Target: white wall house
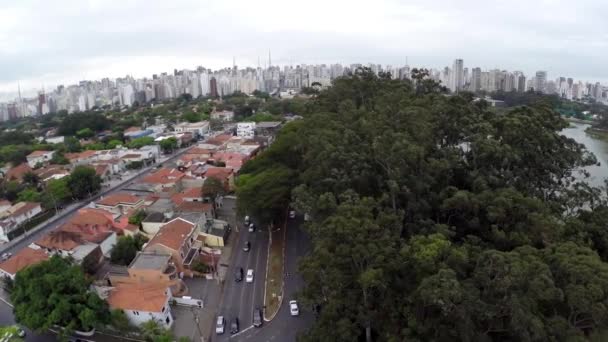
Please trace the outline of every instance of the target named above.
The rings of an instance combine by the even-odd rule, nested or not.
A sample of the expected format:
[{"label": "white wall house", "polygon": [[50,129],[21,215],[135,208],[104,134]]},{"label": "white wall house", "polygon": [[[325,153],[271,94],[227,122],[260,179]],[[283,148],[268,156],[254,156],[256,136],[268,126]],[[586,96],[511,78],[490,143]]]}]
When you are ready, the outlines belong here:
[{"label": "white wall house", "polygon": [[203,136],[207,135],[210,131],[209,122],[205,121],[193,123],[182,123],[174,126],[174,131],[178,133],[190,132],[196,135]]},{"label": "white wall house", "polygon": [[139,283],[137,284],[120,284],[110,289],[107,299],[110,308],[123,310],[131,323],[136,326],[140,326],[148,321],[153,320],[157,322],[161,326],[167,329],[171,327],[174,321],[169,303],[172,298],[171,292],[169,288],[156,283]]},{"label": "white wall house", "polygon": [[26,157],[28,165],[33,168],[38,164],[43,164],[49,162],[50,160],[53,156],[55,152],[53,151],[34,151],[31,153]]},{"label": "white wall house", "polygon": [[225,121],[223,122],[233,121],[234,119],[234,112],[232,111],[217,111],[219,112],[214,112],[210,114],[211,119],[216,120]]},{"label": "white wall house", "polygon": [[18,228],[21,224],[42,212],[42,209],[40,203],[30,202],[20,202],[0,213],[0,240],[8,241],[8,234]]},{"label": "white wall house", "polygon": [[237,136],[242,137],[249,138],[253,138],[255,134],[255,129],[256,125],[255,122],[239,122],[241,123],[237,123]]}]

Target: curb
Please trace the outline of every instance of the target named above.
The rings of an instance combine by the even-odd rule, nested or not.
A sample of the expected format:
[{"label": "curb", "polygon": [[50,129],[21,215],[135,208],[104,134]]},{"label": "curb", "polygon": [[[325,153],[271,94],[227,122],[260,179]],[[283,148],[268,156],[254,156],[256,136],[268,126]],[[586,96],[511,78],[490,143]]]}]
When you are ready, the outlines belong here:
[{"label": "curb", "polygon": [[[264,321],[269,322],[273,320],[281,309],[282,303],[284,298],[285,276],[284,278],[286,261],[285,257],[286,239],[286,229],[288,218],[288,213],[289,207],[286,212],[285,221],[283,227],[283,247],[282,251],[283,259],[283,276],[281,277],[282,281],[281,288],[281,296],[278,307],[276,311],[271,317],[267,318],[264,311]],[[265,280],[264,299],[264,305],[266,304],[266,300],[267,282],[270,257],[270,251],[272,240],[272,232],[269,238],[269,242],[267,262],[266,276]]]}]

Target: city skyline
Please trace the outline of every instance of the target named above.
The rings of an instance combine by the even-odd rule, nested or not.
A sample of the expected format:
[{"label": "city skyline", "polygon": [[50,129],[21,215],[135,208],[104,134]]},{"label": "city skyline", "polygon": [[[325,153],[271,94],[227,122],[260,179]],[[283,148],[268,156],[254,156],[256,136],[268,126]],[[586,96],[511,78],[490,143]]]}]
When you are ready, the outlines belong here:
[{"label": "city skyline", "polygon": [[[0,91],[0,103],[15,101],[21,96],[24,98],[32,98],[37,96],[40,91],[51,92],[59,86],[64,86],[77,85],[82,82],[95,82],[104,79],[116,80],[124,78],[143,79],[151,79],[153,75],[168,74],[172,73],[176,70],[194,70],[202,67],[211,71],[216,72],[229,69],[236,65],[240,70],[247,69],[255,69],[259,68],[266,69],[270,63],[271,51],[268,51],[266,56],[257,59],[257,65],[252,65],[240,66],[237,59],[233,56],[233,65],[229,65],[225,62],[223,67],[215,68],[208,68],[204,66],[191,66],[184,68],[179,68],[175,67],[168,70],[158,71],[142,75],[136,75],[132,72],[114,77],[107,75],[94,79],[80,79],[64,83],[59,82],[55,83],[43,84],[38,87],[26,88],[18,81],[16,87],[13,91],[4,92]],[[413,65],[409,63],[410,57],[406,55],[405,62],[396,64],[362,63],[357,62],[344,64],[339,62],[312,64],[302,64],[272,63],[272,67],[278,67],[282,70],[287,67],[291,67],[295,68],[299,66],[323,65],[328,66],[339,64],[347,67],[353,65],[357,65],[366,66],[375,65],[383,67],[398,68],[407,67],[412,68],[425,68],[434,71],[440,72],[446,68],[456,69],[459,60],[460,76],[460,86],[464,85],[464,78],[463,69],[468,69],[469,74],[478,68],[485,71],[494,70],[509,71],[519,73],[523,73],[529,79],[537,74],[540,70],[545,73],[545,82],[553,78],[564,77],[591,84],[599,83],[603,85],[608,82],[598,79],[582,79],[574,77],[570,75],[559,75],[549,70],[540,68],[534,71],[527,72],[517,68],[510,69],[497,66],[491,67],[486,67],[474,66],[469,63],[463,63],[463,58],[454,59],[452,63],[447,62],[438,67],[433,67],[425,65]],[[454,91],[453,78],[443,79],[439,76],[436,80],[441,80],[443,85]],[[547,73],[551,76],[547,79]],[[469,78],[474,75],[469,75]]]},{"label": "city skyline", "polygon": [[[157,100],[166,100],[173,99],[183,94],[189,94],[194,98],[201,96],[222,97],[238,92],[249,94],[259,91],[290,96],[304,88],[318,84],[324,87],[330,86],[333,80],[349,73],[363,66],[368,67],[373,73],[388,72],[395,79],[410,79],[412,67],[408,65],[355,64],[343,65],[338,63],[309,65],[287,66],[273,65],[270,52],[263,68],[261,60],[256,68],[249,67],[239,68],[233,58],[233,66],[217,70],[207,69],[201,66],[191,69],[180,69],[174,68],[172,73],[157,73],[141,78],[135,78],[129,75],[115,79],[105,78],[94,80],[82,80],[75,84],[60,85],[50,91],[40,90],[35,97],[24,96],[19,89],[17,99],[7,103],[0,102],[0,121],[66,110],[70,112],[85,111],[101,107],[112,106],[129,107],[136,103],[142,104]],[[528,76],[520,70],[488,69],[465,66],[464,59],[456,58],[451,67],[428,69],[430,78],[442,84],[453,93],[464,91],[480,92],[511,91],[523,92],[532,89],[549,94],[555,94],[563,98],[572,100],[590,98],[608,104],[608,90],[598,82],[591,83],[564,76],[552,76],[545,70],[540,70]]]},{"label": "city skyline", "polygon": [[458,56],[473,65],[488,69],[499,66],[508,70],[521,70],[527,74],[540,70],[594,82],[608,80],[608,70],[603,69],[603,57],[608,51],[608,45],[602,33],[608,31],[601,14],[608,10],[607,4],[590,1],[569,2],[551,0],[532,3],[521,0],[500,4],[469,0],[456,3],[442,2],[411,1],[406,4],[393,0],[381,0],[372,4],[364,1],[311,1],[291,9],[284,1],[268,0],[255,2],[235,1],[229,3],[192,1],[89,1],[49,3],[37,0],[7,2],[0,6],[0,64],[3,68],[0,78],[0,92],[14,92],[19,81],[23,91],[72,83],[85,79],[113,78],[130,74],[137,77],[193,65],[203,65],[216,69],[229,64],[234,55],[239,65],[254,65],[271,49],[277,64],[356,63],[404,64],[407,55],[411,65],[439,68]]}]

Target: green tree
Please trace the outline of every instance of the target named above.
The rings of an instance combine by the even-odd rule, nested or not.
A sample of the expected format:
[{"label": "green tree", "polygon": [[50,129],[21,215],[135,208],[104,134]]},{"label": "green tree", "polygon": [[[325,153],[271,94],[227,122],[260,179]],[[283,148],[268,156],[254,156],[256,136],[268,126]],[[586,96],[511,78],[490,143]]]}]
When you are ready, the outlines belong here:
[{"label": "green tree", "polygon": [[83,139],[87,139],[93,137],[95,133],[89,128],[87,127],[77,131],[76,134],[77,137]]},{"label": "green tree", "polygon": [[29,185],[33,186],[37,186],[40,180],[38,176],[35,173],[31,172],[27,172],[23,175],[22,179],[23,183],[29,184]]},{"label": "green tree", "polygon": [[108,323],[109,315],[106,303],[94,293],[89,291],[89,283],[82,272],[81,268],[58,256],[53,256],[48,260],[28,267],[18,272],[15,279],[14,289],[11,294],[11,299],[14,306],[14,313],[17,321],[31,329],[41,332],[53,327],[58,326],[65,328],[66,335],[75,330],[87,331],[99,324]]},{"label": "green tree", "polygon": [[147,136],[144,137],[136,138],[127,143],[127,147],[137,149],[147,145],[154,145],[155,143],[154,138]]},{"label": "green tree", "polygon": [[181,117],[184,120],[193,123],[201,121],[201,114],[193,111],[187,111],[187,112],[182,114]]},{"label": "green tree", "polygon": [[207,177],[204,181],[201,189],[203,196],[210,198],[212,203],[215,203],[218,197],[226,194],[226,189],[223,182],[219,179],[215,177]]},{"label": "green tree", "polygon": [[64,155],[61,151],[57,151],[52,155],[54,156],[50,159],[50,163],[53,164],[62,165],[66,165],[70,163],[69,161]]},{"label": "green tree", "polygon": [[138,210],[134,215],[130,216],[128,221],[131,225],[132,224],[140,226],[142,221],[145,219],[147,214],[146,213],[144,210]]},{"label": "green tree", "polygon": [[74,153],[82,151],[82,147],[79,140],[72,136],[70,136],[65,138],[64,143],[65,148],[65,152],[72,153]]},{"label": "green tree", "polygon": [[29,187],[25,189],[18,193],[17,200],[21,202],[41,202],[41,193],[40,193],[34,188]]},{"label": "green tree", "polygon": [[80,165],[75,167],[69,177],[67,183],[71,193],[75,198],[82,199],[86,198],[94,194],[101,189],[102,180],[96,173],[95,169],[88,166]]},{"label": "green tree", "polygon": [[140,328],[142,335],[146,341],[151,342],[170,342],[174,340],[174,338],[169,330],[163,328],[154,320],[149,320],[143,324]]},{"label": "green tree", "polygon": [[112,263],[126,266],[130,264],[137,254],[138,251],[141,251],[143,244],[149,240],[146,237],[138,233],[135,237],[127,236],[123,236],[119,238],[117,243],[112,250],[111,255],[111,259]]},{"label": "green tree", "polygon": [[178,143],[176,138],[175,137],[171,137],[166,139],[161,140],[159,144],[164,153],[171,153],[178,147]]},{"label": "green tree", "polygon": [[115,309],[110,311],[110,323],[114,328],[120,332],[126,333],[134,331],[135,327],[131,323],[124,311],[120,309]]}]

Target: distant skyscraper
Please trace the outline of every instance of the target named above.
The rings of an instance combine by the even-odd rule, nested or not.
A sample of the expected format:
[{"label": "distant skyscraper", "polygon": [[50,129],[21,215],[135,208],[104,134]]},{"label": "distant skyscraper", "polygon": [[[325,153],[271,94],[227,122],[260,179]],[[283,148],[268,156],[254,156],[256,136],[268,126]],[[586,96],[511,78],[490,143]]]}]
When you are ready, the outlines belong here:
[{"label": "distant skyscraper", "polygon": [[534,85],[535,91],[545,92],[547,91],[546,86],[547,88],[547,72],[545,71],[537,71],[536,74],[535,81]]},{"label": "distant skyscraper", "polygon": [[471,74],[471,78],[470,87],[471,91],[476,92],[480,91],[482,87],[481,86],[481,73],[482,75],[481,68],[477,67],[472,69]]},{"label": "distant skyscraper", "polygon": [[215,77],[212,77],[210,80],[210,93],[211,97],[218,97],[219,94],[218,93],[217,81]]},{"label": "distant skyscraper", "polygon": [[452,73],[452,78],[451,76],[452,83],[451,87],[450,87],[452,91],[457,92],[463,88],[464,82],[463,60],[461,59],[456,59],[453,64]]}]

